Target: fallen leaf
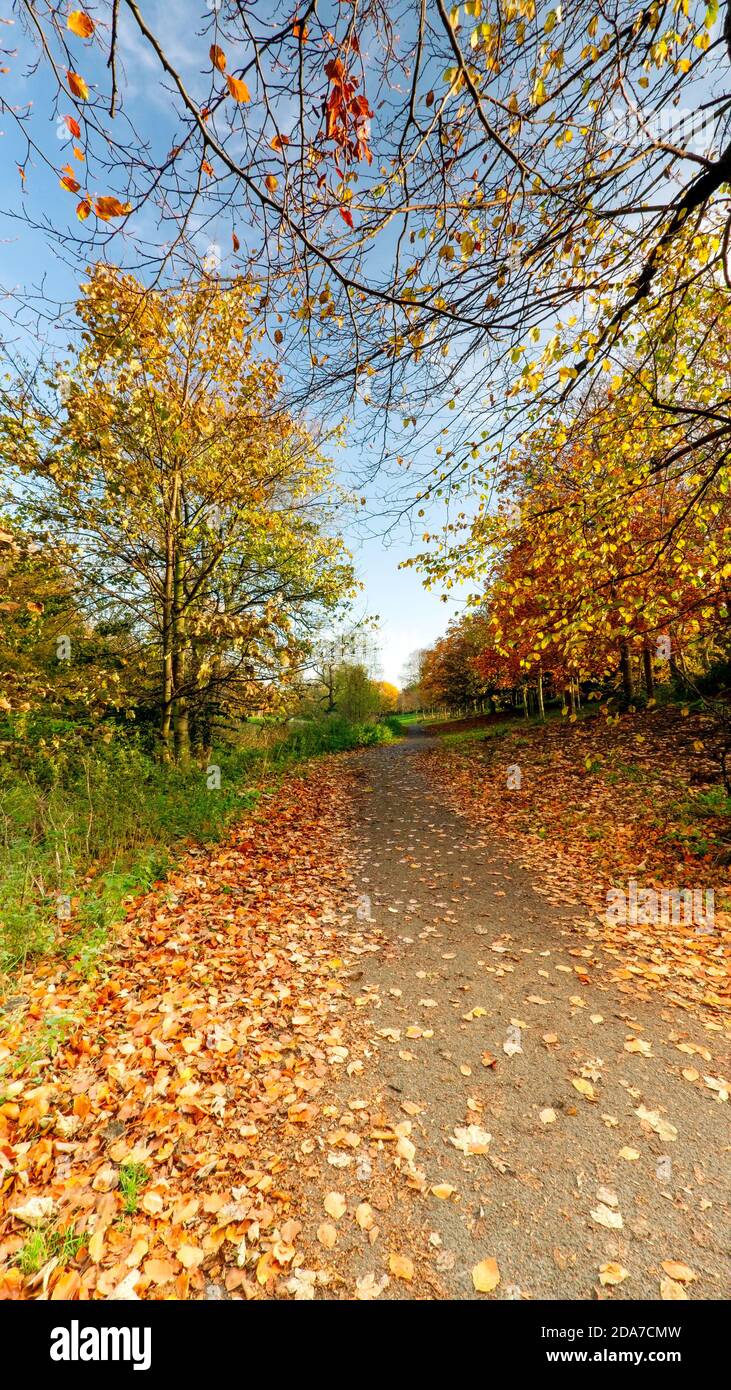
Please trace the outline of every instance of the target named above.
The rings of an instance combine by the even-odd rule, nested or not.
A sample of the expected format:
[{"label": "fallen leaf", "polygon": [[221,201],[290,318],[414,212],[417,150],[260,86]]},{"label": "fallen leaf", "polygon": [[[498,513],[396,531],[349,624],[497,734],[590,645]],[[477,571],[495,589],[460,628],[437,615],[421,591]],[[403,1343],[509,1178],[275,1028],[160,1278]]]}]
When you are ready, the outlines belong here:
[{"label": "fallen leaf", "polygon": [[623,1229],[623,1220],[621,1214],[600,1202],[597,1207],[591,1210],[590,1214],[595,1223],[609,1229]]},{"label": "fallen leaf", "polygon": [[346,1201],[343,1194],[333,1191],[326,1195],[323,1204],[325,1211],[336,1221],[342,1217],[346,1210]]},{"label": "fallen leaf", "polygon": [[389,1267],[391,1274],[395,1277],[408,1282],[413,1281],[414,1271],[413,1261],[408,1257],[393,1253],[389,1257]]},{"label": "fallen leaf", "polygon": [[356,1298],[361,1301],[371,1301],[379,1297],[390,1282],[385,1274],[378,1280],[373,1272],[369,1272],[357,1280],[355,1288]]},{"label": "fallen leaf", "polygon": [[660,1298],[664,1301],[686,1301],[690,1298],[682,1284],[670,1278],[664,1278],[660,1283]]},{"label": "fallen leaf", "polygon": [[678,1136],[678,1131],[672,1124],[661,1117],[658,1111],[652,1111],[643,1106],[639,1106],[634,1112],[640,1119],[650,1125],[653,1131],[665,1142],[671,1142],[676,1140]]},{"label": "fallen leaf", "polygon": [[484,1293],[490,1293],[500,1284],[500,1274],[497,1263],[494,1258],[488,1257],[472,1268],[472,1279],[475,1290]]},{"label": "fallen leaf", "polygon": [[317,1238],[321,1245],[328,1249],[333,1249],[337,1241],[337,1232],[335,1226],[327,1222],[322,1222],[318,1228],[317,1233]]},{"label": "fallen leaf", "polygon": [[663,1261],[661,1267],[672,1280],[682,1283],[694,1282],[698,1277],[695,1271],[685,1264],[675,1261],[670,1260]]},{"label": "fallen leaf", "polygon": [[465,1154],[486,1154],[491,1140],[491,1135],[487,1133],[480,1127],[476,1125],[471,1125],[466,1127],[455,1127],[454,1136],[450,1136],[449,1142],[456,1148]]}]

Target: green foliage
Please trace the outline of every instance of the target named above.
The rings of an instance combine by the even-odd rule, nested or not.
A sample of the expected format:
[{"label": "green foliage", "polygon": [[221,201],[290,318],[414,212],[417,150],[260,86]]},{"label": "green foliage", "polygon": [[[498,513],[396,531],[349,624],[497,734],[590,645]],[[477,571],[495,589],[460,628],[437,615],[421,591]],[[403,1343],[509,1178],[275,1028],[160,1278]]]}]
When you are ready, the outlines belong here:
[{"label": "green foliage", "polygon": [[381,726],[386,728],[393,737],[400,738],[404,736],[409,723],[415,722],[413,717],[394,714],[389,714],[381,719]]},{"label": "green foliage", "polygon": [[[164,876],[174,854],[186,842],[214,842],[222,836],[231,820],[255,806],[260,791],[254,783],[270,770],[275,774],[306,758],[387,741],[393,736],[382,724],[350,724],[341,718],[325,718],[289,726],[263,725],[239,736],[239,744],[214,750],[206,766],[181,767],[156,761],[139,738],[120,733],[91,745],[89,731],[68,726],[59,720],[35,721],[31,740],[14,741],[0,771],[0,971],[11,969],[52,948],[73,959],[84,974],[93,969],[105,947],[109,928],[123,916],[125,902]],[[59,899],[70,899],[68,922],[58,919]]]}]

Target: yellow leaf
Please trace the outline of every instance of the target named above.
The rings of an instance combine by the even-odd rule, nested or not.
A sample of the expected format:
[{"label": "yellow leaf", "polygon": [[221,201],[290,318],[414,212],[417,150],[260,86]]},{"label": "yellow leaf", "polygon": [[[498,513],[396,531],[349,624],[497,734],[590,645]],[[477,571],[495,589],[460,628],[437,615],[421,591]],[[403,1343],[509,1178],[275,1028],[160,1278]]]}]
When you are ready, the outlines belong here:
[{"label": "yellow leaf", "polygon": [[607,1262],[600,1267],[599,1274],[600,1282],[602,1286],[608,1285],[613,1286],[622,1283],[628,1276],[628,1271],[616,1262]]},{"label": "yellow leaf", "polygon": [[355,1215],[357,1223],[361,1229],[368,1231],[373,1229],[375,1219],[373,1211],[369,1203],[363,1202],[357,1207]]},{"label": "yellow leaf", "polygon": [[588,1099],[594,1099],[594,1088],[590,1082],[581,1078],[573,1078],[572,1083],[573,1087],[581,1094]]},{"label": "yellow leaf", "polygon": [[414,1266],[412,1260],[408,1257],[393,1253],[389,1257],[389,1269],[393,1276],[410,1283],[413,1279],[414,1273]]},{"label": "yellow leaf", "polygon": [[97,1265],[101,1260],[104,1246],[105,1236],[104,1228],[96,1230],[89,1240],[88,1245],[89,1258]]},{"label": "yellow leaf", "polygon": [[328,1222],[322,1222],[318,1228],[317,1233],[317,1240],[327,1249],[332,1249],[336,1245],[337,1239],[337,1232],[335,1226]]},{"label": "yellow leaf", "polygon": [[680,1262],[670,1260],[662,1262],[662,1268],[669,1277],[674,1281],[682,1283],[692,1282],[698,1278],[697,1274],[688,1266]]},{"label": "yellow leaf", "polygon": [[204,1256],[204,1252],[201,1248],[188,1244],[181,1245],[176,1253],[179,1260],[187,1270],[198,1267],[203,1262]]},{"label": "yellow leaf", "polygon": [[682,1284],[670,1278],[664,1278],[660,1284],[660,1296],[662,1301],[687,1301],[689,1296]]},{"label": "yellow leaf", "polygon": [[495,1259],[487,1258],[472,1268],[472,1279],[475,1290],[484,1293],[492,1292],[500,1282],[500,1273]]},{"label": "yellow leaf", "polygon": [[431,1191],[432,1195],[442,1200],[448,1199],[456,1190],[454,1187],[447,1183],[443,1183],[432,1186]]},{"label": "yellow leaf", "polygon": [[67,28],[76,35],[83,38],[88,38],[93,34],[95,27],[95,22],[84,12],[80,10],[75,10],[70,13],[67,20]]},{"label": "yellow leaf", "polygon": [[342,1194],[333,1191],[326,1195],[323,1204],[325,1211],[335,1220],[340,1220],[346,1209],[346,1201]]}]

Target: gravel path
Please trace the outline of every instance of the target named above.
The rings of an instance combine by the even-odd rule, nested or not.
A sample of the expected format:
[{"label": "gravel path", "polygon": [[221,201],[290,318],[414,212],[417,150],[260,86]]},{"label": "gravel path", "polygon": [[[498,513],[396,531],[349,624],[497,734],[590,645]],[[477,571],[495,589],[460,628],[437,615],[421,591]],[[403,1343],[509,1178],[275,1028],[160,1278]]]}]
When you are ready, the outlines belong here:
[{"label": "gravel path", "polygon": [[[608,962],[572,907],[554,907],[512,853],[448,808],[418,755],[431,741],[413,738],[353,755],[359,918],[369,912],[380,951],[364,955],[353,979],[353,1006],[366,1042],[364,1071],[343,1076],[331,1100],[334,1127],[369,1128],[369,1158],[358,1148],[351,1161],[323,1149],[303,1171],[307,1237],[326,1217],[321,1201],[330,1188],[344,1194],[349,1215],[337,1221],[337,1244],[325,1261],[336,1273],[329,1296],[352,1297],[354,1279],[377,1283],[382,1298],[476,1298],[471,1270],[485,1260],[496,1262],[501,1280],[492,1297],[517,1299],[660,1298],[722,1299],[731,1293],[729,1250],[730,1109],[704,1079],[728,1076],[728,1042],[712,1017],[692,1017],[674,1007],[636,1002],[609,980]],[[357,1205],[366,1202],[374,1208],[377,1236],[351,1219]],[[626,1271],[619,1284],[599,1285],[601,1267]],[[484,1144],[485,1153],[465,1153],[449,1141]],[[663,1270],[663,1261],[689,1268]]]}]

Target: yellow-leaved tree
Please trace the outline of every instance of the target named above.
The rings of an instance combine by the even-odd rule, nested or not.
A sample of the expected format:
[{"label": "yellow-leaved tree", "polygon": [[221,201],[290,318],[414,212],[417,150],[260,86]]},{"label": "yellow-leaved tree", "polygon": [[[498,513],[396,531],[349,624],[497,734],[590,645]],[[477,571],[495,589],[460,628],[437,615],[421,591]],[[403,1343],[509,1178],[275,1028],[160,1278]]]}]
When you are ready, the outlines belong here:
[{"label": "yellow-leaved tree", "polygon": [[[82,328],[77,350],[48,376],[42,402],[20,387],[9,393],[0,426],[14,484],[10,492],[14,512],[53,548],[63,549],[63,561],[96,617],[121,620],[137,638],[155,678],[140,696],[157,710],[163,756],[188,761],[192,745],[205,755],[216,719],[272,707],[297,673],[306,641],[323,614],[340,606],[354,584],[349,556],[330,524],[340,498],[329,467],[309,429],[278,406],[279,377],[276,367],[258,352],[251,311],[255,290],[242,279],[223,290],[207,276],[176,287],[148,290],[129,274],[98,265],[82,287],[77,309]],[[23,500],[18,502],[17,475],[21,474]]]}]

